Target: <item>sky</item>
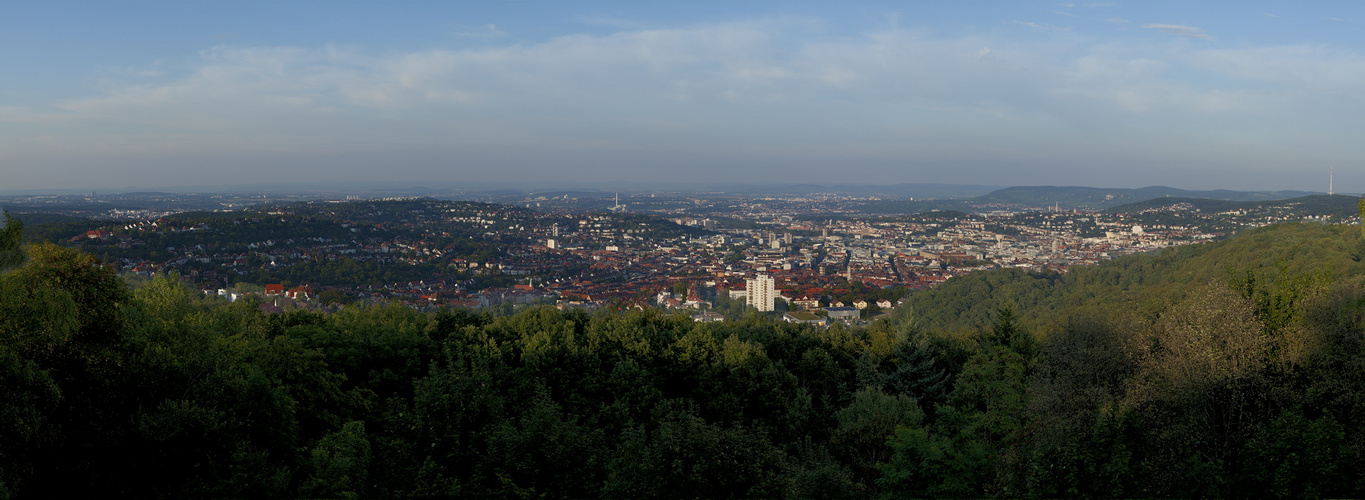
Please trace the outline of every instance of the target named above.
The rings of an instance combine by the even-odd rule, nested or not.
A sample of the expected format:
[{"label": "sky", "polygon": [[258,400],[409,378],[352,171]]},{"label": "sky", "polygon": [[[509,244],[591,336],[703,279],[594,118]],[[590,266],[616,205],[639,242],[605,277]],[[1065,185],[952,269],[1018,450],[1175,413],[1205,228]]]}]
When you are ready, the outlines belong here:
[{"label": "sky", "polygon": [[97,190],[255,184],[384,183],[582,187],[615,183],[862,184],[935,183],[1327,191],[1330,169],[1338,192],[1365,192],[1365,3],[1351,2],[860,2],[852,6],[833,2],[353,1],[0,1],[0,191],[58,189]]}]

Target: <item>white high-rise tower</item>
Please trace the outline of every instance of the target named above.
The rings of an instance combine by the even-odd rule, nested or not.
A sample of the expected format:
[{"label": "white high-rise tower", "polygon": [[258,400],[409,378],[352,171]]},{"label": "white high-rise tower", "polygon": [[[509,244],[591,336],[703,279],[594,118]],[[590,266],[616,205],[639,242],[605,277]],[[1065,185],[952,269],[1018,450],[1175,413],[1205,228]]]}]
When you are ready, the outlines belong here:
[{"label": "white high-rise tower", "polygon": [[775,280],[763,273],[759,273],[754,279],[746,279],[746,300],[747,304],[752,306],[763,312],[770,312],[774,310],[774,302],[776,297]]}]

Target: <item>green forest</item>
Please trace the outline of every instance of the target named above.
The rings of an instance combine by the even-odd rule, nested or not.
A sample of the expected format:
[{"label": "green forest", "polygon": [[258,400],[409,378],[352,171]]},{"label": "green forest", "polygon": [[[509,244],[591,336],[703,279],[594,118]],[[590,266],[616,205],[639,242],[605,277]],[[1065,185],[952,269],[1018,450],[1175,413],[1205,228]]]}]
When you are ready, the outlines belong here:
[{"label": "green forest", "polygon": [[1230,240],[1130,256],[1060,274],[1003,270],[975,273],[911,295],[905,306],[864,328],[797,326],[752,311],[736,322],[705,323],[655,310],[585,312],[540,306],[505,314],[455,309],[422,312],[395,305],[351,307],[332,314],[304,311],[264,314],[250,298],[229,304],[161,275],[132,287],[92,255],[49,243],[20,246],[22,225],[11,219],[0,236],[0,498],[100,497],[179,498],[848,498],[994,497],[1365,497],[1365,243],[1359,226],[1285,224],[1250,230]]}]

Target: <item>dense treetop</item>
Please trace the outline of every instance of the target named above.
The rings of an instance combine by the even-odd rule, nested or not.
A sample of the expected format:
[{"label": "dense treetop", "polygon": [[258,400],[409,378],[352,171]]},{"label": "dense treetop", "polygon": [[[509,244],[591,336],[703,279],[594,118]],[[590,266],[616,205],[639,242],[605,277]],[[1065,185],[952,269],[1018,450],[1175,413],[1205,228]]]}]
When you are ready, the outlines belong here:
[{"label": "dense treetop", "polygon": [[27,246],[27,261],[0,274],[0,401],[0,497],[273,498],[627,497],[702,498],[1365,496],[1365,307],[1359,227],[1295,224],[1251,230],[1231,240],[1136,255],[1061,275],[1010,270],[976,273],[911,296],[911,306],[865,328],[809,329],[750,312],[742,320],[707,324],[653,310],[592,313],[535,306],[506,315],[460,310],[421,312],[394,305],[347,308],[338,313],[262,313],[250,299],[231,304],[202,295],[163,275],[131,287],[90,254],[49,244]]}]

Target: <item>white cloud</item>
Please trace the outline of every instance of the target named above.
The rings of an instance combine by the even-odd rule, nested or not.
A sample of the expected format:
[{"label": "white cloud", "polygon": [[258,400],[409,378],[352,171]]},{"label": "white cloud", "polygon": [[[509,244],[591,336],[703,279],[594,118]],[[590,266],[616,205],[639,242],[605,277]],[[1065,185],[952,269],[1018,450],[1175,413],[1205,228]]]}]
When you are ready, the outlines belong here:
[{"label": "white cloud", "polygon": [[1148,29],[1154,29],[1178,36],[1209,40],[1213,38],[1199,28],[1190,26],[1170,24],[1146,24],[1141,27]]},{"label": "white cloud", "polygon": [[576,18],[577,21],[584,24],[613,27],[628,30],[643,30],[653,28],[650,25],[634,20],[598,16],[588,17],[581,16]]},{"label": "white cloud", "polygon": [[1067,31],[1071,28],[1059,27],[1054,25],[1029,22],[1016,20],[1012,20],[1011,23],[1038,29]]},{"label": "white cloud", "polygon": [[476,29],[468,29],[456,32],[454,34],[461,37],[480,38],[488,38],[504,36],[507,34],[500,30],[493,24],[487,24]]}]

